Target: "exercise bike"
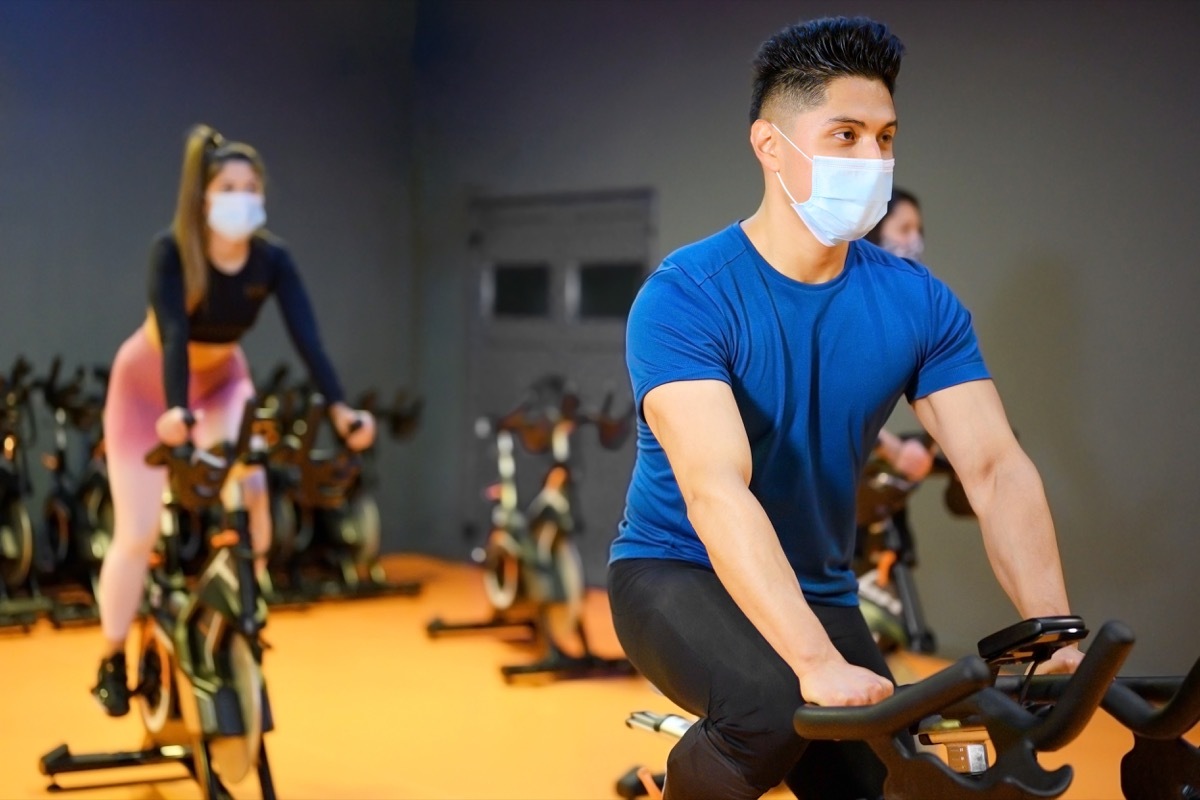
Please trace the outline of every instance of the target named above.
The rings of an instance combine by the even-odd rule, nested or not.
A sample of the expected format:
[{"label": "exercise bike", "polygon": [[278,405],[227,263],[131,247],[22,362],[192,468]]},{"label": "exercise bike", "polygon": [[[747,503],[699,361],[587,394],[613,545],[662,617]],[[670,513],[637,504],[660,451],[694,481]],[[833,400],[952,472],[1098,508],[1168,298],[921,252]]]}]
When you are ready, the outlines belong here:
[{"label": "exercise bike", "polygon": [[[353,549],[353,560],[366,578],[356,590],[356,594],[370,594],[374,593],[416,595],[422,590],[419,582],[392,583],[388,581],[378,560],[382,532],[380,515],[375,498],[379,482],[376,460],[376,443],[361,453],[362,466],[348,493],[345,515],[352,523],[348,530],[354,535],[348,543]],[[390,408],[379,407],[376,391],[369,391],[360,396],[357,407],[371,413],[382,431],[386,431],[394,441],[410,438],[416,429],[423,407],[423,398],[410,396],[402,390],[396,395]]]},{"label": "exercise bike", "polygon": [[[533,397],[500,419],[480,418],[475,427],[479,438],[494,437],[500,482],[488,488],[485,495],[492,501],[492,529],[485,545],[474,553],[475,560],[483,565],[484,589],[494,612],[490,620],[452,624],[435,617],[426,627],[431,638],[448,633],[523,627],[529,631],[542,654],[531,664],[501,666],[502,677],[509,682],[521,676],[546,675],[572,678],[633,675],[635,671],[627,658],[601,658],[590,650],[582,620],[586,586],[582,560],[572,536],[579,530],[571,509],[575,506],[571,451],[571,438],[584,423],[596,424],[602,446],[615,450],[629,436],[631,413],[618,418],[611,417],[611,393],[598,413],[582,414],[579,399],[559,378],[550,377],[534,385]],[[516,479],[515,443],[518,438],[530,454],[552,453],[553,462],[542,483],[541,489],[525,509],[520,508]]]},{"label": "exercise bike", "polygon": [[7,379],[0,377],[0,628],[18,627],[27,632],[36,622],[38,617],[49,612],[53,604],[40,591],[34,564],[35,551],[34,530],[25,502],[31,491],[26,442],[35,438],[36,428],[29,406],[30,384],[26,381],[33,368],[24,358],[17,358]]},{"label": "exercise bike", "polygon": [[[916,547],[908,522],[907,507],[910,497],[926,481],[912,480],[897,470],[878,453],[869,460],[860,480],[856,500],[857,535],[853,567],[858,579],[858,595],[862,612],[879,647],[885,654],[899,649],[922,653],[936,652],[936,637],[926,620],[913,574],[917,561]],[[945,476],[948,480],[944,498],[948,509],[954,516],[975,517],[963,488],[952,467],[927,434],[907,434],[902,439],[919,439],[934,455],[930,476]]]},{"label": "exercise bike", "polygon": [[[1122,762],[1122,787],[1127,800],[1196,800],[1200,752],[1181,737],[1200,720],[1200,661],[1184,679],[1116,678],[1135,640],[1131,630],[1117,621],[1103,625],[1074,676],[1035,676],[1033,671],[1059,648],[1087,637],[1087,630],[1079,617],[1049,617],[1025,620],[979,641],[979,656],[969,656],[915,684],[898,687],[894,695],[874,705],[857,707],[803,706],[794,713],[795,731],[806,739],[860,740],[868,744],[888,769],[883,795],[890,800],[1027,800],[1060,797],[1074,780],[1070,765],[1047,771],[1037,763],[1037,753],[1062,749],[1082,732],[1098,707],[1103,707],[1135,733],[1135,746]],[[637,712],[627,720],[627,726],[681,737],[693,723],[679,716]],[[643,769],[632,770],[618,781],[617,790],[622,797],[661,796],[662,779]],[[1000,674],[1015,667],[1025,674]],[[1166,702],[1156,710],[1150,702]]]},{"label": "exercise bike", "polygon": [[[54,602],[48,618],[55,627],[74,622],[93,623],[99,620],[97,596],[100,567],[112,538],[112,502],[103,455],[102,437],[93,433],[99,428],[103,398],[98,396],[84,396],[85,371],[80,367],[71,381],[61,386],[58,381],[62,360],[56,357],[48,375],[36,384],[55,421],[54,452],[43,454],[43,464],[50,473],[51,484],[43,503],[43,514],[36,551],[39,570]],[[87,459],[84,469],[76,476],[69,467],[69,432],[73,429],[82,436]]]},{"label": "exercise bike", "polygon": [[[147,464],[166,468],[169,482],[163,498],[161,550],[147,579],[148,614],[143,618],[139,646],[137,695],[146,732],[141,750],[76,756],[65,743],[41,757],[40,768],[55,788],[57,775],[165,763],[181,764],[199,785],[205,800],[223,800],[231,796],[225,786],[256,774],[263,800],[274,800],[275,793],[263,735],[273,729],[273,720],[262,674],[266,606],[260,597],[242,482],[245,469],[265,463],[265,454],[251,436],[256,421],[263,422],[253,400],[246,407],[237,441],[203,451],[189,444],[174,449],[161,445],[147,455]],[[224,508],[226,527],[212,538],[210,558],[190,589],[178,556],[180,518],[219,504]]]},{"label": "exercise bike", "polygon": [[[420,584],[388,581],[379,560],[380,530],[378,510],[374,500],[362,482],[363,454],[351,451],[341,443],[333,449],[321,450],[315,447],[322,420],[327,417],[324,399],[317,393],[306,398],[303,411],[279,437],[270,455],[274,491],[279,493],[273,500],[273,521],[278,528],[275,538],[275,591],[280,599],[293,602],[333,598],[344,599],[418,594]],[[296,407],[290,402],[286,407],[290,411]]]}]

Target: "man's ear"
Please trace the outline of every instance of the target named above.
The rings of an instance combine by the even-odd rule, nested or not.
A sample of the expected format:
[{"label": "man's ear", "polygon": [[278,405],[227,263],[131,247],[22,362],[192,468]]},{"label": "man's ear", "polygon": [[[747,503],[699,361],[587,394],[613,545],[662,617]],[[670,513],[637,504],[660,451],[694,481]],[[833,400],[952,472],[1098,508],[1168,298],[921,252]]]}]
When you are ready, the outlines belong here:
[{"label": "man's ear", "polygon": [[778,149],[783,141],[775,127],[767,120],[760,118],[752,124],[749,137],[752,150],[765,171],[772,173],[780,171],[780,166],[778,155]]}]

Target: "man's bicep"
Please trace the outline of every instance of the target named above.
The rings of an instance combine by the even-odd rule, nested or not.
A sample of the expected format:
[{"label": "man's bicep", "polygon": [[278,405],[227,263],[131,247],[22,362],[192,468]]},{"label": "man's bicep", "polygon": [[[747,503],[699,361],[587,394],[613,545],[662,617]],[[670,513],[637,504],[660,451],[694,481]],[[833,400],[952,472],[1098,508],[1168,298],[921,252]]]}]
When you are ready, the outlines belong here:
[{"label": "man's bicep", "polygon": [[643,402],[643,413],[652,432],[664,450],[685,498],[705,489],[713,482],[737,479],[745,486],[749,484],[751,473],[751,454],[743,422],[731,389],[727,383],[717,380],[690,380],[666,383],[649,390]]},{"label": "man's bicep", "polygon": [[966,382],[939,390],[913,402],[913,410],[922,425],[938,444],[963,480],[968,480],[971,473],[984,469],[987,464],[1006,450],[1015,440],[1001,401],[993,381],[986,379]]}]

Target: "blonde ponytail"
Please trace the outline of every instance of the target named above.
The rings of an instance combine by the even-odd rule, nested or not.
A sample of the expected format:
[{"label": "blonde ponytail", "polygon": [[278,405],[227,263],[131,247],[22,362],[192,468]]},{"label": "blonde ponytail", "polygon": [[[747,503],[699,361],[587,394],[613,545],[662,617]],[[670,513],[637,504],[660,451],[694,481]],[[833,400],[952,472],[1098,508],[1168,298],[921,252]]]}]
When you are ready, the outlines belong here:
[{"label": "blonde ponytail", "polygon": [[179,194],[172,229],[178,248],[182,265],[187,309],[189,313],[201,303],[207,291],[208,276],[205,243],[204,201],[208,169],[208,156],[224,142],[222,136],[208,125],[196,125],[191,129],[186,140]]}]

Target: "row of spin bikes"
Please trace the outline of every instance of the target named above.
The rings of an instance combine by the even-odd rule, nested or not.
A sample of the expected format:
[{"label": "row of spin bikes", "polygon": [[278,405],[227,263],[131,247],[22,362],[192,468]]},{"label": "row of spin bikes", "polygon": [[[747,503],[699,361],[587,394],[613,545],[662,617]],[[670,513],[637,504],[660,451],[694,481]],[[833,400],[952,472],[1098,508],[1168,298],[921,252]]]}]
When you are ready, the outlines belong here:
[{"label": "row of spin bikes", "polygon": [[[358,456],[342,448],[324,454],[311,450],[311,437],[324,411],[317,402],[310,403],[292,436],[280,435],[281,421],[294,415],[278,402],[261,404],[256,400],[247,404],[238,440],[208,450],[158,447],[146,456],[147,463],[166,468],[168,478],[160,545],[147,581],[146,613],[141,624],[135,693],[146,735],[138,750],[77,755],[64,743],[42,757],[39,768],[57,786],[57,776],[150,765],[179,764],[198,782],[205,800],[231,798],[228,787],[256,776],[263,800],[276,797],[263,735],[274,728],[262,670],[267,605],[253,571],[253,557],[241,479],[247,466],[302,465],[294,482],[301,494],[342,509],[359,472]],[[585,585],[581,558],[571,537],[579,528],[570,508],[575,495],[570,438],[580,427],[594,423],[604,446],[615,449],[628,437],[630,416],[613,417],[611,396],[598,411],[587,412],[560,378],[539,381],[530,400],[506,416],[478,420],[477,434],[495,440],[501,481],[486,492],[493,503],[495,528],[478,554],[495,616],[482,624],[430,623],[430,635],[456,630],[509,627],[527,627],[545,653],[535,664],[504,667],[504,676],[528,675],[633,674],[627,660],[599,658],[589,651],[581,617]],[[554,462],[540,492],[527,510],[519,508],[515,475],[515,439],[536,455],[552,454]],[[183,568],[184,532],[199,515],[210,515],[219,512],[207,561],[190,581]]]},{"label": "row of spin bikes", "polygon": [[[30,629],[42,616],[56,626],[98,621],[98,575],[112,535],[113,515],[101,421],[107,383],[107,369],[81,367],[64,379],[61,359],[56,357],[45,375],[38,377],[29,361],[19,357],[8,374],[0,379],[0,628]],[[379,563],[380,519],[373,492],[376,482],[373,448],[354,461],[351,475],[332,492],[322,486],[331,470],[316,447],[323,409],[305,383],[288,384],[288,366],[279,365],[260,388],[263,408],[275,412],[268,444],[273,454],[266,464],[271,493],[273,533],[267,596],[271,604],[303,605],[321,599],[417,593],[418,584],[388,582]],[[195,576],[208,559],[212,531],[220,524],[215,506],[189,511],[180,526],[179,557],[184,574]],[[421,400],[400,392],[388,408],[381,407],[373,390],[360,397],[358,407],[371,411],[394,440],[409,437],[419,421]],[[53,448],[41,455],[46,487],[37,520],[30,512],[36,479],[28,461],[38,436],[38,411],[46,411],[53,421]]]}]

